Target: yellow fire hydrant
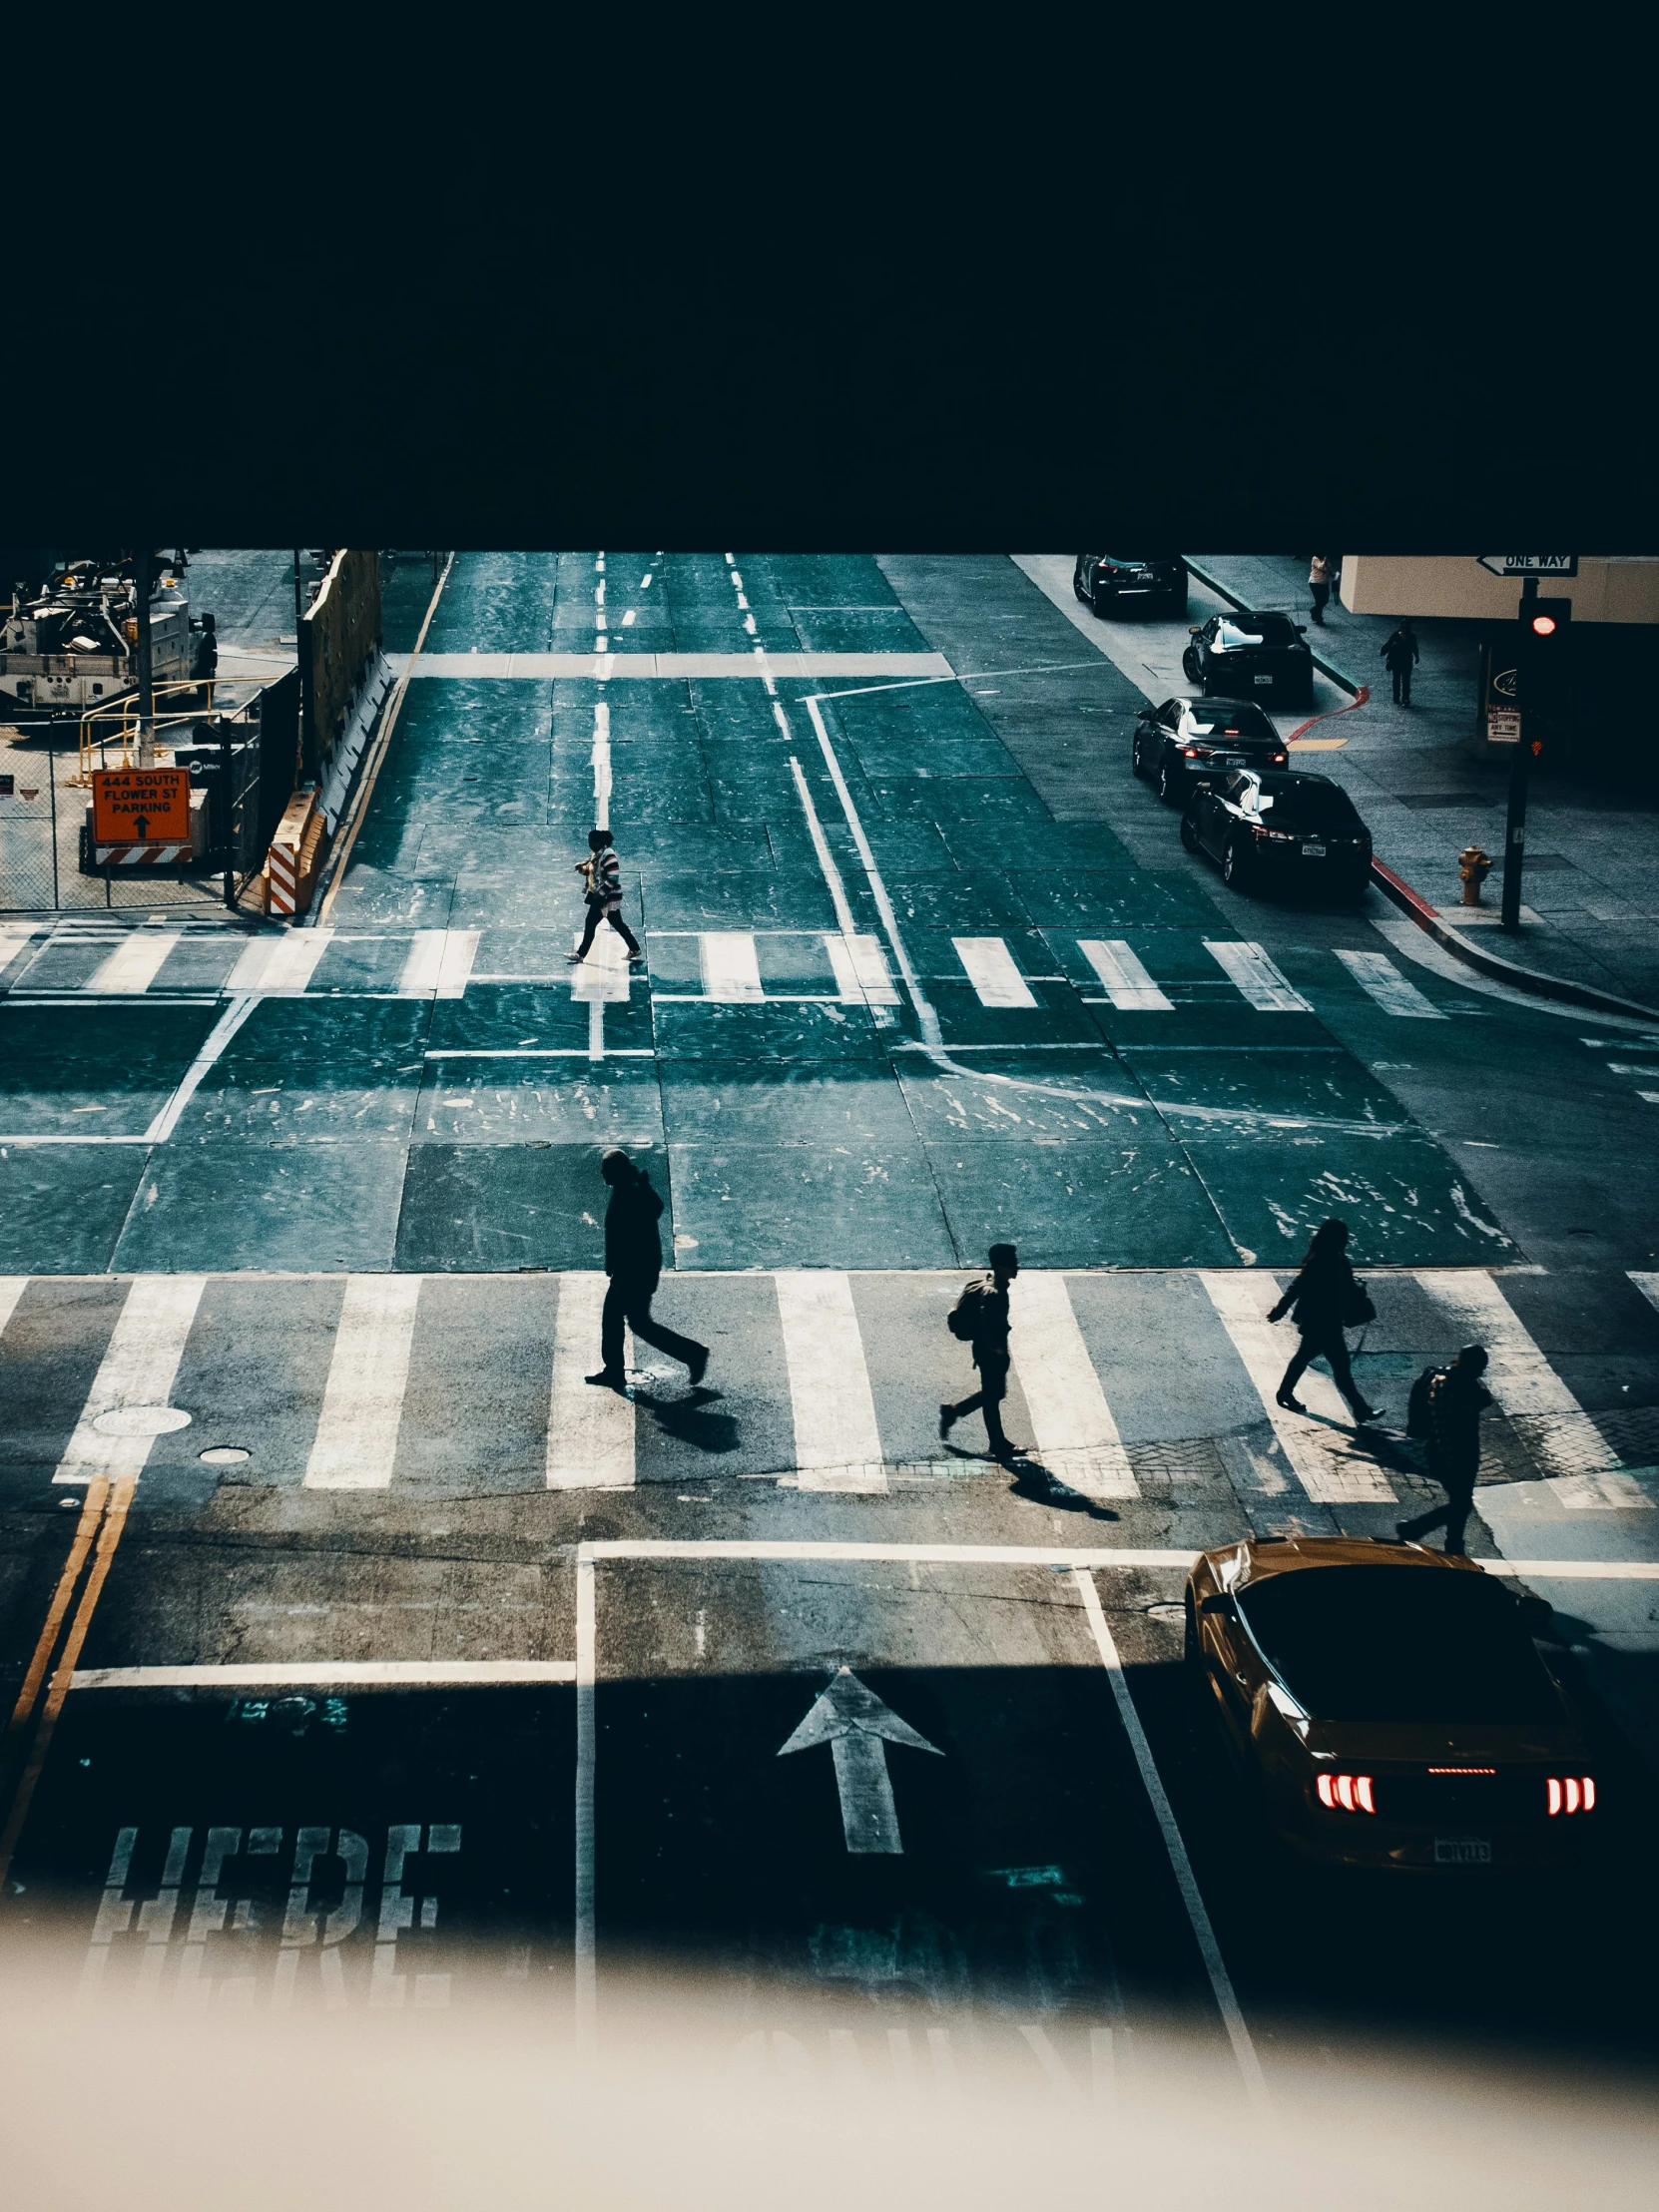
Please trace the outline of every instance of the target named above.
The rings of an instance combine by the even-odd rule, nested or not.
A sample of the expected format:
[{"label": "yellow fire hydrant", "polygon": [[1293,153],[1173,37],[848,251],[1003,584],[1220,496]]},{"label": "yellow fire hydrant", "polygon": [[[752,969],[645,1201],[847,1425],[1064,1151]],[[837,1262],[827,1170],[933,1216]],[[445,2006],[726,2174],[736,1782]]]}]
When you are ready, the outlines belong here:
[{"label": "yellow fire hydrant", "polygon": [[1471,845],[1459,854],[1459,872],[1462,883],[1461,903],[1466,906],[1477,906],[1481,904],[1481,886],[1493,863],[1490,857],[1479,846]]}]

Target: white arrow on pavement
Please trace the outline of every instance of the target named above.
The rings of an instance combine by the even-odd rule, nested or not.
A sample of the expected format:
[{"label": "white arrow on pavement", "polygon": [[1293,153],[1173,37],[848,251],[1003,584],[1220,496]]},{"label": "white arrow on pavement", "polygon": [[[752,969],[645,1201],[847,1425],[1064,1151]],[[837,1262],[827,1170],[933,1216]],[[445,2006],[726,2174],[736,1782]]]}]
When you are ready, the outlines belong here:
[{"label": "white arrow on pavement", "polygon": [[846,1849],[855,1854],[902,1854],[902,1846],[884,1746],[886,1741],[940,1756],[939,1750],[901,1719],[845,1666],[841,1667],[777,1755],[783,1756],[829,1743],[832,1753]]}]

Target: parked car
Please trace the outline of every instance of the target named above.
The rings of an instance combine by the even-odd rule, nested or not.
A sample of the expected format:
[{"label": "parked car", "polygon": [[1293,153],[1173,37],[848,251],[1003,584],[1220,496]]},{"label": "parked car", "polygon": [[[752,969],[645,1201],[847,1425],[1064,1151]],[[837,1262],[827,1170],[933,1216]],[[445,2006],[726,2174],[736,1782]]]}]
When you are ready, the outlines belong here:
[{"label": "parked car", "polygon": [[1289,765],[1285,743],[1267,714],[1252,702],[1177,696],[1157,708],[1147,707],[1138,714],[1132,746],[1131,768],[1136,777],[1153,779],[1164,803],[1186,805],[1193,791],[1228,771],[1247,767],[1284,768]]},{"label": "parked car", "polygon": [[1190,681],[1208,693],[1251,697],[1272,708],[1313,709],[1313,654],[1304,637],[1304,627],[1283,614],[1230,611],[1217,614],[1191,631],[1191,642],[1183,656],[1183,669]]},{"label": "parked car", "polygon": [[1079,554],[1074,569],[1074,594],[1099,616],[1145,610],[1176,620],[1187,612],[1188,572],[1181,556],[1140,557]]},{"label": "parked car", "polygon": [[1250,1538],[1198,1556],[1185,1596],[1187,1663],[1196,1693],[1213,1713],[1272,1839],[1308,1860],[1354,1868],[1541,1870],[1577,1864],[1595,1842],[1599,1793],[1585,1721],[1533,1638],[1548,1622],[1548,1604],[1516,1595],[1472,1561],[1389,1540],[1298,1536]]},{"label": "parked car", "polygon": [[1359,897],[1370,882],[1372,835],[1343,788],[1324,776],[1248,769],[1234,772],[1195,792],[1180,825],[1183,844],[1191,851],[1205,851],[1219,861],[1225,881],[1241,890],[1272,881],[1316,882],[1343,895]]}]

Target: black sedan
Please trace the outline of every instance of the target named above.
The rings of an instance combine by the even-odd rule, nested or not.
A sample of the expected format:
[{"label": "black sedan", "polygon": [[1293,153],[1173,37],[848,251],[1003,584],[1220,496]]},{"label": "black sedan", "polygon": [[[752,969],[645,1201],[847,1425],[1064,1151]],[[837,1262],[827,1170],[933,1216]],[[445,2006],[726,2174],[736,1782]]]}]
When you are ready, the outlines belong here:
[{"label": "black sedan", "polygon": [[1215,615],[1191,632],[1191,642],[1183,657],[1183,669],[1189,680],[1207,693],[1249,697],[1273,708],[1312,709],[1314,662],[1301,627],[1284,614],[1231,611]]},{"label": "black sedan", "polygon": [[1323,775],[1239,770],[1196,792],[1181,822],[1181,839],[1189,851],[1206,851],[1219,861],[1228,885],[1242,889],[1270,882],[1300,881],[1358,898],[1370,882],[1372,836],[1345,791]]},{"label": "black sedan", "polygon": [[1074,594],[1099,616],[1145,610],[1173,619],[1186,614],[1188,593],[1188,570],[1181,556],[1138,557],[1079,554],[1074,569]]},{"label": "black sedan", "polygon": [[1186,805],[1192,791],[1233,769],[1288,767],[1286,746],[1269,717],[1254,702],[1178,697],[1138,714],[1132,746],[1132,771],[1138,778],[1152,778],[1164,803]]}]

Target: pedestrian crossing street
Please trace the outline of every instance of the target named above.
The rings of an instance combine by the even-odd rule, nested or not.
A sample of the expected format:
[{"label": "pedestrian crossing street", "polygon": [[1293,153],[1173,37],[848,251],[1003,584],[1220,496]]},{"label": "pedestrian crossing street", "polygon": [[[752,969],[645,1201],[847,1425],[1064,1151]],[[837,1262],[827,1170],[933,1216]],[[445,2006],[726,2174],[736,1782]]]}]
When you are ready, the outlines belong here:
[{"label": "pedestrian crossing street", "polygon": [[[453,1000],[475,984],[555,985],[582,1000],[628,999],[632,989],[620,938],[603,929],[585,965],[572,969],[564,956],[575,940],[555,930],[498,927],[366,933],[324,925],[246,937],[217,923],[160,915],[140,924],[72,916],[44,932],[27,923],[0,926],[0,976],[9,995],[115,1000],[152,996],[358,996]],[[1198,963],[1183,932],[1148,933],[1141,944],[1045,930],[1011,941],[1000,935],[952,935],[923,970],[967,986],[982,1007],[1039,1010],[1038,984],[1071,984],[1088,1001],[1128,1011],[1171,1013],[1181,1003],[1232,997],[1261,1012],[1306,1013],[1315,1009],[1258,942],[1202,937]],[[644,929],[653,998],[731,1003],[795,999],[889,1008],[901,1002],[888,950],[877,936],[818,929],[658,930]],[[1384,953],[1342,949],[1313,957],[1332,966],[1331,982],[1355,982],[1383,1013],[1406,1020],[1448,1018]]]},{"label": "pedestrian crossing street", "polygon": [[[602,1275],[0,1278],[0,1473],[11,1490],[133,1474],[164,1498],[206,1496],[218,1482],[450,1496],[530,1489],[609,1490],[746,1475],[799,1490],[874,1494],[990,1471],[976,1415],[939,1440],[938,1406],[971,1388],[968,1354],[944,1326],[960,1274],[810,1271],[670,1276],[659,1295],[659,1318],[713,1347],[707,1385],[690,1391],[684,1371],[630,1344],[631,1394],[596,1387]],[[1274,1403],[1294,1334],[1266,1320],[1283,1280],[1263,1271],[1022,1272],[1013,1289],[1013,1375],[1006,1427],[1070,1493],[1118,1511],[1136,1500],[1235,1503],[1285,1514],[1392,1506],[1415,1462],[1399,1442],[1410,1377],[1475,1338],[1491,1350],[1486,1475],[1529,1485],[1550,1517],[1652,1508],[1659,1412],[1586,1413],[1522,1320],[1524,1276],[1431,1268],[1368,1277],[1380,1313],[1357,1353],[1357,1372],[1394,1436],[1357,1438],[1329,1376],[1309,1371],[1301,1416]]]}]

